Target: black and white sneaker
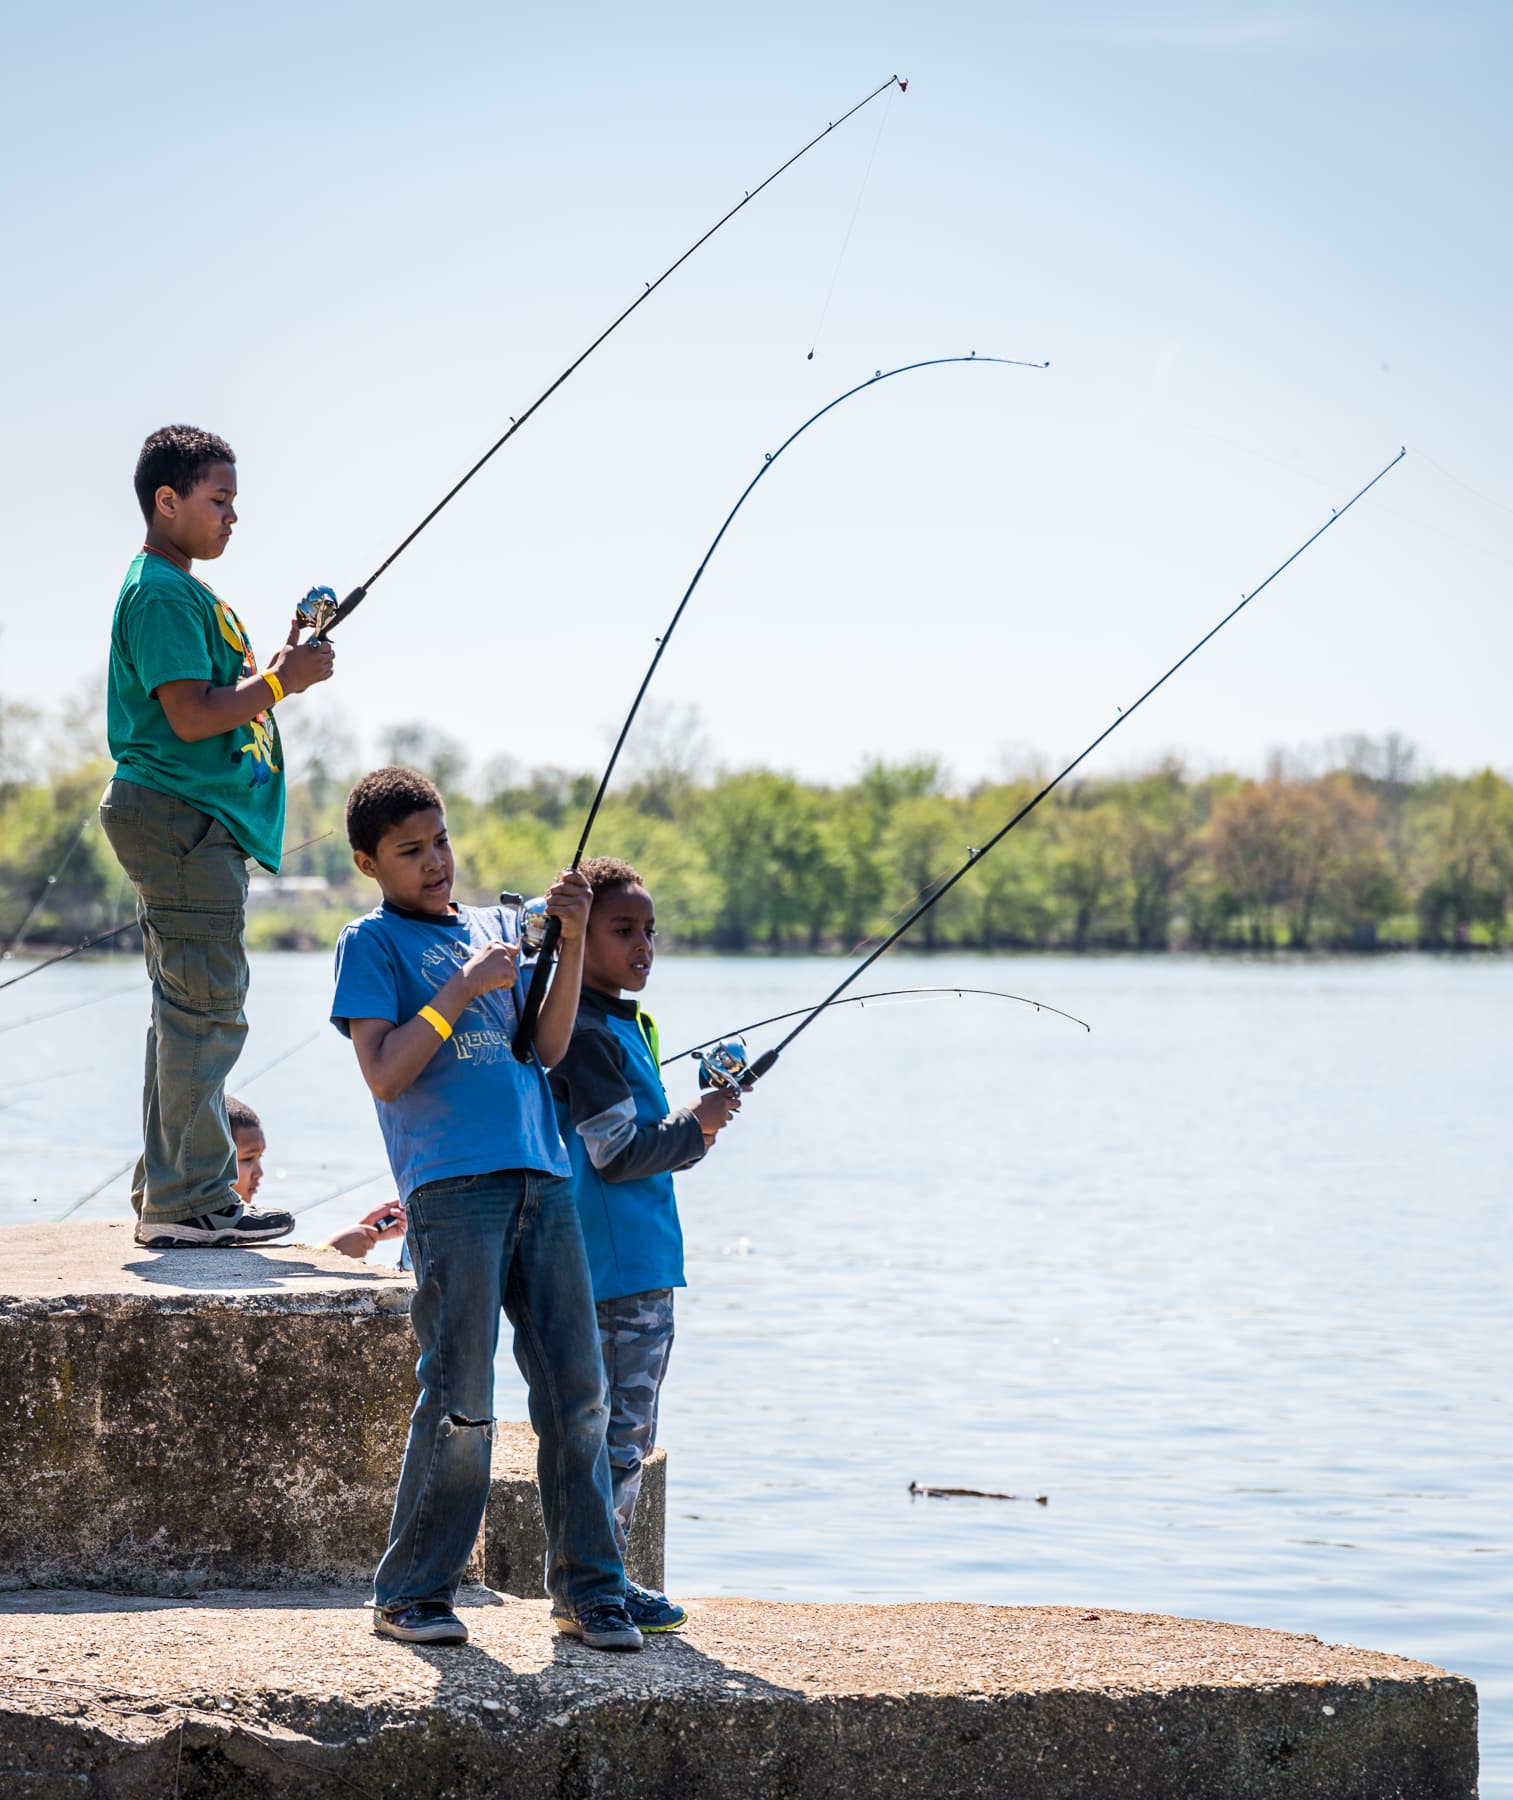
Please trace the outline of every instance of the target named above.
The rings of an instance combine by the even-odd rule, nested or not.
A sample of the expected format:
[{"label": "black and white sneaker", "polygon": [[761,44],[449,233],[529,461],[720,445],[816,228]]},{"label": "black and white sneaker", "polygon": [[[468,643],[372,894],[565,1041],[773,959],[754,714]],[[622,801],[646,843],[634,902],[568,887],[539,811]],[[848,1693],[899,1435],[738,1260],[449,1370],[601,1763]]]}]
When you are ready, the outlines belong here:
[{"label": "black and white sneaker", "polygon": [[375,1633],[402,1641],[441,1645],[458,1645],[467,1643],[469,1634],[467,1627],[443,1601],[422,1601],[391,1609],[375,1607],[373,1611],[373,1629]]},{"label": "black and white sneaker", "polygon": [[567,1616],[554,1612],[553,1622],[559,1632],[577,1639],[590,1648],[609,1651],[638,1651],[642,1649],[644,1640],[622,1604],[609,1603],[587,1609],[581,1614]]},{"label": "black and white sneaker", "polygon": [[133,1237],[137,1245],[153,1249],[184,1247],[225,1247],[264,1243],[288,1234],[294,1228],[295,1218],[290,1213],[254,1211],[239,1204],[226,1209],[172,1222],[139,1220]]}]

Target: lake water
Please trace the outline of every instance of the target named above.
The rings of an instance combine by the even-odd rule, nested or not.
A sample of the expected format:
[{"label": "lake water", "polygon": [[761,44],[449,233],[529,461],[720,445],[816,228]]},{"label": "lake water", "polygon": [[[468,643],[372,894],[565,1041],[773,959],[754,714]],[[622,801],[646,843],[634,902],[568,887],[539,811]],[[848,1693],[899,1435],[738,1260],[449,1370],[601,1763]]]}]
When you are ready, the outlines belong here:
[{"label": "lake water", "polygon": [[[673,1593],[902,1601],[931,1598],[1152,1610],[1268,1625],[1419,1657],[1475,1678],[1483,1704],[1483,1795],[1513,1797],[1513,1437],[1509,1417],[1508,1037],[1513,961],[1402,959],[1284,963],[1176,959],[894,957],[866,985],[957,983],[1029,993],[1090,1020],[1093,1032],[1003,1001],[956,998],[835,1011],[794,1045],[705,1164],[679,1180],[690,1275],[663,1409],[670,1470],[667,1576]],[[133,1156],[145,987],[134,960],[65,965],[0,996],[0,1221],[58,1217]],[[263,1114],[272,1150],[264,1199],[309,1213],[310,1232],[331,1232],[388,1193],[378,1133],[349,1048],[326,1026],[328,958],[255,958],[247,1075],[294,1051],[243,1089]],[[842,972],[833,962],[665,957],[646,994],[668,1049],[820,996]],[[910,1481],[1048,1496],[1048,1502],[910,1499]],[[119,1178],[71,1216],[117,1216],[127,1199]],[[499,1414],[524,1417],[523,1394],[507,1357],[501,1367]],[[675,1102],[693,1091],[687,1064],[668,1072]]]}]

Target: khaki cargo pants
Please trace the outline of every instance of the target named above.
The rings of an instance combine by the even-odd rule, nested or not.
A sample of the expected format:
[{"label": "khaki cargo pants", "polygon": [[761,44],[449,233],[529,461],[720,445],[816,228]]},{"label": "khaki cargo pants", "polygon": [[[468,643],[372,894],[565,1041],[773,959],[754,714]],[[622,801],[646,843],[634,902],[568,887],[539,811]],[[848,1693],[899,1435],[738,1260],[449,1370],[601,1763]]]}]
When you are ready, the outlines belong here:
[{"label": "khaki cargo pants", "polygon": [[133,1178],[132,1203],[144,1221],[175,1221],[235,1206],[236,1155],[225,1108],[225,1083],[243,1047],[247,1026],[243,1009],[249,978],[242,936],[248,881],[246,855],[223,824],[181,799],[116,777],[107,785],[100,806],[101,825],[134,888],[152,991],[152,1010],[147,1034],[143,1103],[143,1152]]}]

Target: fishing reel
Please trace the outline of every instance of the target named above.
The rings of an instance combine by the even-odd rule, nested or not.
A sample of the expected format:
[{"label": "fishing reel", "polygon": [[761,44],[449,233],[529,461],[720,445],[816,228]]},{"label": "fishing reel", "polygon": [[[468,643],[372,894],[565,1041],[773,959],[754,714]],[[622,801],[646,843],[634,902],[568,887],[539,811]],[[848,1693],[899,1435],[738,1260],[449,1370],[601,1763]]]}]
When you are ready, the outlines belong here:
[{"label": "fishing reel", "polygon": [[738,1037],[718,1042],[696,1055],[699,1067],[699,1085],[701,1089],[722,1088],[737,1096],[744,1091],[749,1068],[749,1058],[744,1040]]},{"label": "fishing reel", "polygon": [[500,904],[516,910],[521,958],[539,956],[544,946],[549,923],[546,898],[542,896],[526,899],[514,892],[501,892]]},{"label": "fishing reel", "polygon": [[312,641],[320,639],[334,621],[339,605],[335,590],[327,586],[317,586],[310,589],[298,603],[295,610],[296,617],[301,627],[308,627],[313,633]]}]

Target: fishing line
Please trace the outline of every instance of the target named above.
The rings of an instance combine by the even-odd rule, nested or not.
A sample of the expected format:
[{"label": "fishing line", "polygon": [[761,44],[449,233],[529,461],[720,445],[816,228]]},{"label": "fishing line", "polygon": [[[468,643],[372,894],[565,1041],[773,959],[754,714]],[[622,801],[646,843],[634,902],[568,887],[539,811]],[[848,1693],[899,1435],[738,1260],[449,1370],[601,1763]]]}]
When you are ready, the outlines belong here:
[{"label": "fishing line", "polygon": [[[135,1154],[131,1160],[108,1176],[58,1214],[54,1222],[63,1222],[85,1204],[133,1169],[140,1157]],[[239,1090],[243,1090],[322,1035],[317,1031],[285,1051],[251,1075],[238,1083]]]},{"label": "fishing line", "polygon": [[0,960],[9,960],[16,944],[20,941],[26,929],[46,898],[51,888],[55,886],[84,837],[85,832],[95,815],[92,809],[83,818],[76,833],[62,859],[54,871],[47,876],[28,910],[0,953]]},{"label": "fishing line", "polygon": [[[930,359],[881,372],[847,390],[807,419],[764,460],[726,517],[694,573],[664,633],[656,639],[656,649],[620,731],[590,807],[569,869],[578,869],[619,756],[665,650],[714,553],[749,496],[786,450],[814,424],[858,393],[909,372],[943,365],[974,363],[1042,369],[1050,364],[994,357],[979,357],[974,351],[968,355]],[[551,956],[560,937],[560,921],[549,916],[538,949],[537,958],[512,1048],[517,1061],[528,1062],[540,1008],[545,994]]]},{"label": "fishing line", "polygon": [[1117,709],[1117,718],[980,847],[969,850],[967,859],[931,894],[776,1045],[764,1053],[743,1073],[743,1082],[753,1084],[769,1072],[784,1050],[871,965],[974,867],[993,848],[1044,800],[1049,794],[1183,666],[1396,466],[1407,453],[1402,447],[1396,456],[1359,490],[1259,584],[1247,594],[1128,707]]},{"label": "fishing line", "polygon": [[[1033,1007],[1037,1013],[1044,1011],[1066,1019],[1090,1032],[1091,1027],[1088,1022],[1041,1001],[1004,991],[951,986],[924,986],[893,990],[883,990],[833,1001],[834,1006],[856,1004],[864,1006],[869,1002],[897,998],[947,995],[989,997],[1018,1002]],[[665,1067],[685,1057],[696,1057],[699,1052],[726,1039],[738,1037],[766,1026],[800,1016],[811,1009],[802,1006],[719,1034],[662,1059],[659,1066]]]},{"label": "fishing line", "polygon": [[[0,991],[41,972],[50,967],[110,940],[139,924],[139,920],[134,917],[103,932],[94,935],[46,959],[32,968],[0,983]],[[325,832],[303,842],[287,852],[281,853],[281,860],[334,834],[336,828],[332,827]]]},{"label": "fishing line", "polygon": [[[31,1015],[0,1027],[0,1035],[42,1021],[63,1016],[74,1011],[142,991],[140,982],[129,987],[117,989],[102,995],[94,995],[64,1007],[54,1008],[44,1013]],[[52,1079],[51,1076],[31,1079]]]},{"label": "fishing line", "polygon": [[[805,360],[812,362],[823,331],[839,276],[868,185],[883,133],[893,108],[894,98],[891,94],[883,109],[878,128],[830,281],[811,340],[811,348]],[[899,92],[907,91],[907,81],[899,83]]]},{"label": "fishing line", "polygon": [[744,207],[823,139],[883,93],[904,85],[895,74],[819,133],[746,194],[639,294],[520,415],[511,417],[508,429],[440,500],[365,581],[336,604],[333,593],[329,602],[316,598],[323,590],[313,590],[300,605],[301,622],[314,626],[317,638],[324,638],[362,602],[371,587],[412,542],[570,376],[658,288]]}]

